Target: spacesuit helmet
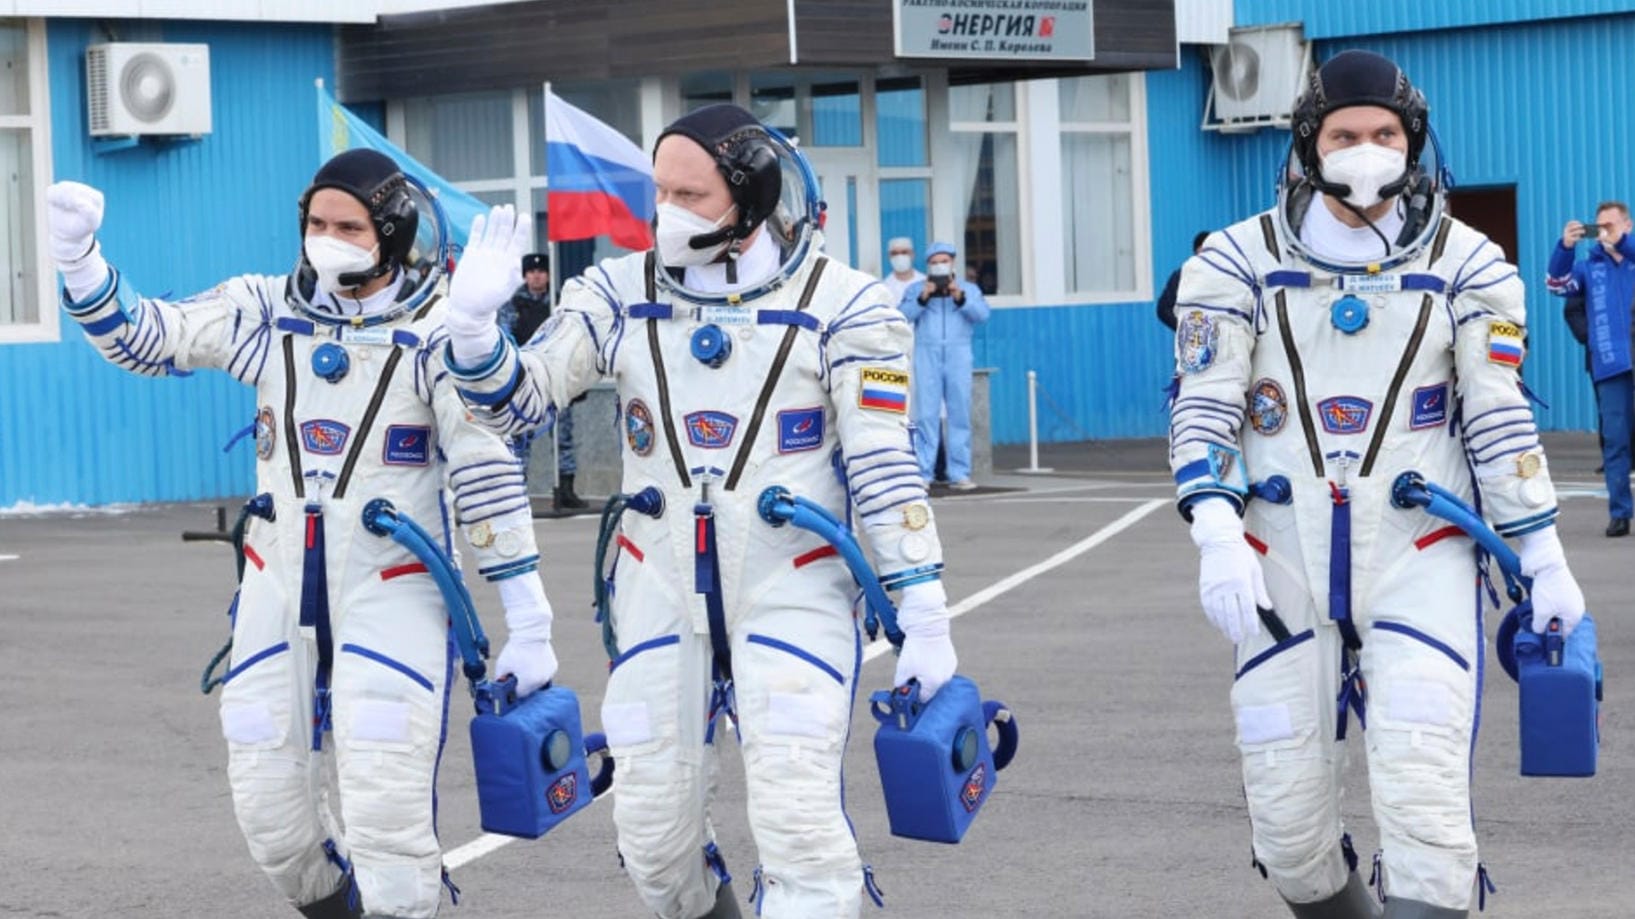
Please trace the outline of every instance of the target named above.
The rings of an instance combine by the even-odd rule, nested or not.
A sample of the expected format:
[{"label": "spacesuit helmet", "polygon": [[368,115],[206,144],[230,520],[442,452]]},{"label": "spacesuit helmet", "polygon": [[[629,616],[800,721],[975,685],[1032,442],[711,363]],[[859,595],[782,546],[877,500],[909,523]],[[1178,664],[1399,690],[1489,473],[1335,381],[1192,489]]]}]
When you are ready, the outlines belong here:
[{"label": "spacesuit helmet", "polygon": [[[323,164],[299,199],[299,230],[305,238],[308,214],[313,196],[322,189],[333,189],[346,193],[367,208],[379,248],[375,265],[368,270],[341,274],[338,279],[346,286],[358,286],[397,270],[402,275],[397,299],[403,309],[424,301],[445,271],[449,257],[449,237],[446,214],[429,189],[405,173],[389,156],[369,148],[344,150]],[[311,302],[318,277],[303,248],[296,270],[296,288],[303,302]]]},{"label": "spacesuit helmet", "polygon": [[1387,58],[1369,51],[1351,50],[1340,53],[1309,74],[1306,89],[1298,99],[1291,115],[1291,129],[1297,157],[1307,176],[1326,194],[1344,195],[1343,190],[1322,177],[1317,138],[1323,121],[1333,111],[1352,106],[1369,105],[1387,109],[1398,115],[1407,138],[1407,169],[1395,184],[1395,192],[1388,186],[1382,190],[1387,198],[1399,191],[1423,153],[1429,132],[1428,105],[1422,93],[1412,85],[1403,71]]},{"label": "spacesuit helmet", "polygon": [[[1357,105],[1384,108],[1399,117],[1406,142],[1406,153],[1401,173],[1380,183],[1377,192],[1379,200],[1400,197],[1405,219],[1402,231],[1392,243],[1388,261],[1396,264],[1413,256],[1429,238],[1445,205],[1445,195],[1452,182],[1429,119],[1428,101],[1394,62],[1374,52],[1348,49],[1312,71],[1291,113],[1291,142],[1278,173],[1279,221],[1288,229],[1299,228],[1315,191],[1343,201],[1352,195],[1353,187],[1325,174],[1318,141],[1326,118],[1336,111]],[[1284,235],[1300,249],[1296,231]]]},{"label": "spacesuit helmet", "polygon": [[[694,250],[721,249],[715,260],[735,260],[756,228],[764,228],[780,251],[780,273],[768,286],[785,281],[804,259],[820,226],[822,208],[815,175],[807,161],[786,138],[737,105],[717,104],[697,109],[671,123],[660,135],[653,151],[667,138],[677,135],[690,139],[711,156],[730,193],[733,207],[714,228],[691,237],[686,243]],[[720,297],[684,289],[679,265],[667,264],[659,279],[661,284],[692,300],[714,300]],[[756,292],[742,291],[740,297],[754,296]]]}]

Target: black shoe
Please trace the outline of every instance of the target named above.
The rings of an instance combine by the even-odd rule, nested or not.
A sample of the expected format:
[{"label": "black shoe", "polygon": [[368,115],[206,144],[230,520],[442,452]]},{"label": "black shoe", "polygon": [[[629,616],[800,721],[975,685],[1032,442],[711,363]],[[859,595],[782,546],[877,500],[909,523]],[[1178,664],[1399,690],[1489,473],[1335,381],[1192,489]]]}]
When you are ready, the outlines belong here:
[{"label": "black shoe", "polygon": [[1629,535],[1630,531],[1630,518],[1614,518],[1610,520],[1605,532],[1605,535],[1610,538],[1624,537]]},{"label": "black shoe", "polygon": [[1604,474],[1604,465],[1598,465],[1594,470],[1594,474],[1600,475]]},{"label": "black shoe", "polygon": [[566,473],[559,476],[559,486],[554,490],[553,499],[553,507],[557,510],[580,510],[588,508],[588,504],[574,492],[574,474]]}]

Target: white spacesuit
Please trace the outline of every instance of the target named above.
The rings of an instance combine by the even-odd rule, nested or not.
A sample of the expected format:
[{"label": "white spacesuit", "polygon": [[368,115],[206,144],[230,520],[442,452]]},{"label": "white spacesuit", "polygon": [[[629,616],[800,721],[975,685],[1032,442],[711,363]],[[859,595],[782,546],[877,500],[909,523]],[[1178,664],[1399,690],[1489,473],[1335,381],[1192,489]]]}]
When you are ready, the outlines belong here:
[{"label": "white spacesuit", "polygon": [[[1339,789],[1346,727],[1363,728],[1381,848],[1386,917],[1465,916],[1479,872],[1469,790],[1483,668],[1483,604],[1475,546],[1458,531],[1419,510],[1393,507],[1391,489],[1398,475],[1411,470],[1479,505],[1499,535],[1521,537],[1523,568],[1534,579],[1535,625],[1558,615],[1569,630],[1584,610],[1555,534],[1556,500],[1528,402],[1518,380],[1525,324],[1522,284],[1501,250],[1478,232],[1442,213],[1442,178],[1418,166],[1427,131],[1424,100],[1392,63],[1376,55],[1348,51],[1325,64],[1295,112],[1295,159],[1276,208],[1214,234],[1184,268],[1176,307],[1178,383],[1171,424],[1171,460],[1183,509],[1203,557],[1200,592],[1208,616],[1238,645],[1232,698],[1256,859],[1298,917],[1344,919],[1376,915],[1340,822]],[[1290,634],[1280,641],[1260,631],[1256,607],[1271,608]],[[1288,482],[1289,498],[1246,487],[1280,477]],[[1362,218],[1347,224],[1331,203]],[[1377,128],[1342,121],[1377,119]]]},{"label": "white spacesuit", "polygon": [[[907,636],[896,675],[932,694],[953,673],[937,533],[908,437],[910,330],[883,285],[820,254],[813,181],[805,162],[739,107],[713,106],[684,117],[661,136],[655,160],[658,250],[605,261],[566,287],[551,324],[524,352],[493,338],[480,308],[456,325],[467,301],[456,291],[451,319],[453,369],[472,412],[504,434],[523,431],[606,375],[617,383],[625,436],[623,491],[656,487],[666,499],[659,517],[625,513],[613,585],[612,622],[618,645],[601,716],[618,769],[613,810],[624,864],[648,906],[665,919],[738,915],[708,819],[716,765],[710,739],[727,707],[735,711],[747,776],[749,817],[762,860],[756,872],[758,913],[769,918],[857,916],[866,875],[843,806],[842,762],[861,655],[851,574],[832,549],[805,530],[770,527],[756,511],[763,490],[777,485],[860,522],[886,586],[903,588],[899,620]],[[778,203],[779,186],[804,200]]]},{"label": "white spacesuit", "polygon": [[[484,577],[498,581],[512,632],[496,670],[515,673],[528,692],[547,681],[556,666],[550,643],[551,614],[537,572],[538,556],[521,472],[501,438],[469,422],[442,361],[441,227],[389,159],[371,151],[348,151],[323,166],[301,203],[306,241],[302,263],[291,276],[241,276],[178,303],[139,298],[103,260],[92,235],[101,221],[101,196],[86,186],[63,182],[49,190],[53,242],[66,283],[65,306],[107,361],[136,373],[157,377],[203,368],[221,369],[256,390],[257,507],[244,537],[244,573],[235,604],[230,668],[224,679],[221,719],[237,816],[254,858],[301,913],[322,919],[369,915],[429,918],[437,913],[444,882],[434,812],[436,770],[444,739],[453,668],[445,604],[432,578],[408,550],[360,525],[365,504],[380,497],[425,526],[452,553],[451,527],[461,525]],[[322,794],[324,734],[331,734],[344,835]],[[334,228],[344,225],[365,240],[372,229],[380,251],[337,261]],[[336,294],[336,274],[354,294],[378,277],[379,292],[356,299]]]}]

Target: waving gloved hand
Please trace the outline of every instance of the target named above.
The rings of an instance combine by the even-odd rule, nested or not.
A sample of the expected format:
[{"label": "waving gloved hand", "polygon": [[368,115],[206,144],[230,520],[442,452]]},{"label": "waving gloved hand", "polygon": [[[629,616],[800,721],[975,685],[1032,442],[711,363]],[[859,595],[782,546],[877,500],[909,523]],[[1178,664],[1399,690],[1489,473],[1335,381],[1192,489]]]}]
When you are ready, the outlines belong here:
[{"label": "waving gloved hand", "polygon": [[1256,605],[1271,608],[1259,560],[1246,540],[1242,521],[1226,499],[1204,498],[1192,505],[1191,536],[1200,553],[1199,597],[1207,617],[1234,645],[1258,634],[1260,629]]},{"label": "waving gloved hand", "polygon": [[516,676],[518,698],[529,695],[547,684],[556,673],[558,663],[551,640],[553,613],[537,573],[530,573],[503,579],[497,584],[506,616],[508,637],[494,664],[495,678],[509,675]]},{"label": "waving gloved hand", "polygon": [[520,262],[527,244],[528,226],[517,217],[512,205],[499,205],[473,219],[468,239],[454,272],[448,295],[450,306],[445,320],[455,361],[466,366],[478,364],[493,354],[499,337],[494,317],[521,282]]},{"label": "waving gloved hand", "polygon": [[929,701],[954,674],[957,666],[957,656],[950,637],[949,620],[945,590],[940,579],[907,586],[902,589],[897,611],[898,625],[905,635],[894,675],[894,685],[902,686],[912,678],[920,680],[920,701]]},{"label": "waving gloved hand", "polygon": [[71,181],[53,183],[46,191],[49,250],[52,260],[62,274],[70,296],[77,300],[96,292],[107,279],[108,268],[94,237],[103,220],[104,198],[101,192],[91,186]]},{"label": "waving gloved hand", "polygon": [[1543,632],[1551,618],[1561,618],[1563,636],[1570,634],[1582,618],[1586,609],[1586,602],[1579,586],[1569,569],[1556,527],[1552,526],[1520,536],[1521,549],[1519,555],[1523,574],[1533,579],[1531,595],[1533,611],[1531,628],[1538,633]]}]

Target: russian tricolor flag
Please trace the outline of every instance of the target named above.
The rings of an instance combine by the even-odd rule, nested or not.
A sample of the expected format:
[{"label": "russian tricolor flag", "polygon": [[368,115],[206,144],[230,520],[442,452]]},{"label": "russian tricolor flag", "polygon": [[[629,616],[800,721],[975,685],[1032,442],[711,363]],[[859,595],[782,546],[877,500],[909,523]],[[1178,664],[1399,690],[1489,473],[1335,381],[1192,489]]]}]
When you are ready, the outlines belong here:
[{"label": "russian tricolor flag", "polygon": [[643,151],[618,131],[547,91],[545,95],[548,231],[549,241],[581,240],[605,234],[624,249],[643,250],[653,247],[650,226],[654,212],[654,190],[650,160]]}]

